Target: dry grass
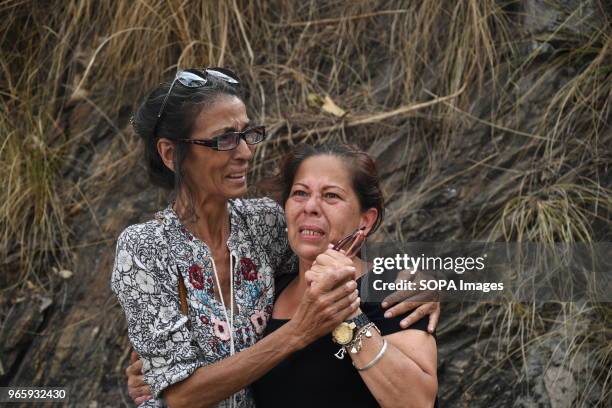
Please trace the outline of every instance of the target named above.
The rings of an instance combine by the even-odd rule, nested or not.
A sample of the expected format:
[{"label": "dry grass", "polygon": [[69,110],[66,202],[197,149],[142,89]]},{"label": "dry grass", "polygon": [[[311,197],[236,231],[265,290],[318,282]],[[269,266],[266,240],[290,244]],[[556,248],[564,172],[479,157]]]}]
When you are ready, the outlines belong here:
[{"label": "dry grass", "polygon": [[[35,2],[14,0],[0,3],[2,56],[0,63],[0,178],[4,184],[0,192],[0,267],[4,288],[32,283],[46,288],[51,265],[69,265],[76,239],[69,226],[74,214],[92,209],[137,160],[136,141],[127,126],[127,118],[148,88],[171,77],[179,66],[234,66],[246,84],[251,115],[269,127],[270,139],[258,150],[253,172],[257,178],[274,165],[280,154],[294,144],[337,138],[367,145],[401,138],[404,147],[386,184],[391,209],[385,226],[387,233],[414,239],[487,239],[495,241],[582,242],[609,240],[612,203],[610,172],[612,69],[612,39],[604,24],[577,32],[570,27],[580,11],[573,11],[552,33],[525,33],[521,6],[511,1],[478,0],[401,2],[397,1],[243,1],[197,2],[140,0],[108,2],[78,1]],[[525,353],[524,348],[577,320],[585,323],[590,332],[569,336],[571,354],[586,349],[595,363],[590,378],[606,387],[610,381],[610,358],[609,307],[560,305],[565,314],[555,315],[555,325],[546,321],[551,317],[532,305],[512,304],[498,309],[507,346],[503,358]],[[462,205],[474,213],[467,228],[429,235],[430,231],[408,231],[401,221],[428,208],[445,189],[468,184],[469,179],[479,180],[481,188],[461,195]],[[341,119],[312,106],[313,95],[328,95],[349,114]]]}]

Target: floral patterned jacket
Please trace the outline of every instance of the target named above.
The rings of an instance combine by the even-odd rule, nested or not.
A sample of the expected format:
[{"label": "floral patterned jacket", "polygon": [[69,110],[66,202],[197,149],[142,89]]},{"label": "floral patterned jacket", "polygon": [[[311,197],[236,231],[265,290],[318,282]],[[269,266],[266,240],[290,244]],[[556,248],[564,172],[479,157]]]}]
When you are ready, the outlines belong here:
[{"label": "floral patterned jacket", "polygon": [[[127,227],[118,238],[115,262],[111,280],[111,286],[126,314],[129,338],[142,361],[144,378],[158,399],[165,388],[188,377],[199,367],[219,361],[230,355],[230,344],[229,326],[220,302],[214,296],[214,275],[210,252],[206,244],[195,237],[183,226],[170,205],[156,214],[155,219]],[[269,198],[246,200],[229,200],[231,230],[227,244],[234,261],[233,279],[234,299],[237,309],[234,318],[234,343],[236,353],[259,341],[272,310],[274,293],[274,273],[288,258],[289,251],[282,209]],[[178,273],[182,275],[187,290],[188,316],[181,314],[178,290]],[[234,395],[236,406],[250,407],[254,405],[248,387]],[[163,406],[161,400],[149,402],[147,406]],[[227,406],[227,400],[218,406]]]}]

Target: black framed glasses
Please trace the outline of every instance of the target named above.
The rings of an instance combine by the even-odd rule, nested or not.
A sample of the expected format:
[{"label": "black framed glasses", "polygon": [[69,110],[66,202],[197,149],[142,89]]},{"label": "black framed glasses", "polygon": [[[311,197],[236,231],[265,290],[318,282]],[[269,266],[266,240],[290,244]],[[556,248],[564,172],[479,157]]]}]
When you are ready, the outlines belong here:
[{"label": "black framed glasses", "polygon": [[255,127],[250,127],[240,132],[228,132],[218,136],[213,137],[209,139],[172,139],[178,142],[194,144],[208,147],[220,151],[226,151],[235,149],[239,144],[241,139],[244,139],[247,144],[252,145],[260,143],[266,136],[265,126],[253,126]]},{"label": "black framed glasses", "polygon": [[210,76],[228,83],[231,85],[236,86],[240,84],[240,82],[236,74],[232,71],[228,69],[219,67],[213,67],[201,70],[199,69],[190,69],[179,71],[176,75],[163,101],[157,116],[156,123],[154,127],[154,135],[157,135],[157,129],[162,118],[168,100],[174,88],[177,83],[189,88],[195,88],[204,87],[209,81]]}]

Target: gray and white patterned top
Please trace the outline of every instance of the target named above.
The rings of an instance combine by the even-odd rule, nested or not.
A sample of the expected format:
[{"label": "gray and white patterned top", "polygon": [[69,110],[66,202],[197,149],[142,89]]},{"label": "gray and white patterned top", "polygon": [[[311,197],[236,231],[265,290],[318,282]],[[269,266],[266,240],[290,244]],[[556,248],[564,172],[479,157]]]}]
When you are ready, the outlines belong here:
[{"label": "gray and white patterned top", "polygon": [[[214,296],[214,275],[210,251],[206,244],[192,235],[179,220],[172,207],[168,206],[165,210],[158,212],[153,220],[127,227],[118,238],[111,286],[125,312],[130,341],[143,362],[144,378],[158,399],[165,388],[188,377],[199,367],[211,364],[230,356],[230,344],[229,328],[222,305]],[[289,252],[283,210],[270,199],[229,200],[231,230],[227,245],[234,260],[233,279],[234,297],[238,312],[234,317],[234,342],[235,352],[245,349],[259,340],[272,311],[274,292],[274,274],[287,259]],[[181,314],[179,304],[178,273],[182,275],[187,290],[188,316]],[[253,407],[254,403],[249,389],[245,388],[234,395],[237,407]],[[159,407],[164,403],[159,399],[150,401],[140,406]],[[228,398],[217,406],[222,407],[229,406]]]}]

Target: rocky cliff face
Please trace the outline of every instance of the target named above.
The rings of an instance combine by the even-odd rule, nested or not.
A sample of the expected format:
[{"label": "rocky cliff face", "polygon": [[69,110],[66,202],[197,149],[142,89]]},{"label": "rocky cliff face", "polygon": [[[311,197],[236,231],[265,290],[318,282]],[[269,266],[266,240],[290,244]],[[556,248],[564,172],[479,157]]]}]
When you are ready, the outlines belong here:
[{"label": "rocky cliff face", "polygon": [[[612,131],[610,114],[612,65],[611,8],[607,1],[524,1],[508,2],[424,2],[407,6],[393,2],[344,5],[329,2],[323,9],[307,2],[300,10],[282,3],[221,6],[215,11],[219,25],[229,27],[226,56],[202,49],[191,50],[176,26],[164,41],[180,43],[179,51],[161,58],[160,64],[182,57],[181,65],[223,60],[242,67],[250,93],[248,100],[255,117],[269,124],[270,143],[259,149],[251,180],[259,179],[293,143],[338,138],[362,143],[377,159],[388,198],[384,235],[409,241],[488,240],[522,240],[553,241],[610,240]],[[72,51],[61,81],[78,84],[58,93],[57,118],[45,133],[44,143],[75,142],[62,150],[58,191],[70,191],[71,200],[63,208],[71,248],[57,252],[18,285],[1,291],[0,386],[52,385],[67,387],[71,406],[112,407],[131,404],[126,394],[124,372],[131,350],[122,313],[109,287],[116,235],[127,225],[147,219],[167,202],[167,195],[150,186],[140,161],[140,146],[129,128],[128,118],[144,88],[166,76],[159,69],[138,77],[138,69],[125,70],[126,78],[111,78],[104,87],[79,85],[89,69],[88,62],[103,63],[105,47],[87,49],[85,38],[115,47],[105,62],[148,63],[129,56],[135,44],[113,43],[104,27],[95,27],[105,38],[84,30],[81,37],[71,37]],[[610,402],[609,307],[586,302],[570,304],[444,304],[439,331],[440,406],[461,407],[607,406]],[[96,11],[67,8],[83,24],[94,21]],[[4,276],[17,276],[18,260],[6,255]],[[326,93],[347,115],[318,102]],[[113,16],[128,13],[119,6],[98,11]],[[184,16],[185,32],[196,37],[190,19]],[[156,37],[139,37],[144,50]],[[238,17],[246,21],[247,31],[238,30]],[[111,29],[120,32],[124,27],[112,19]],[[5,103],[8,114],[18,107]],[[143,79],[133,84],[128,77]]]}]

